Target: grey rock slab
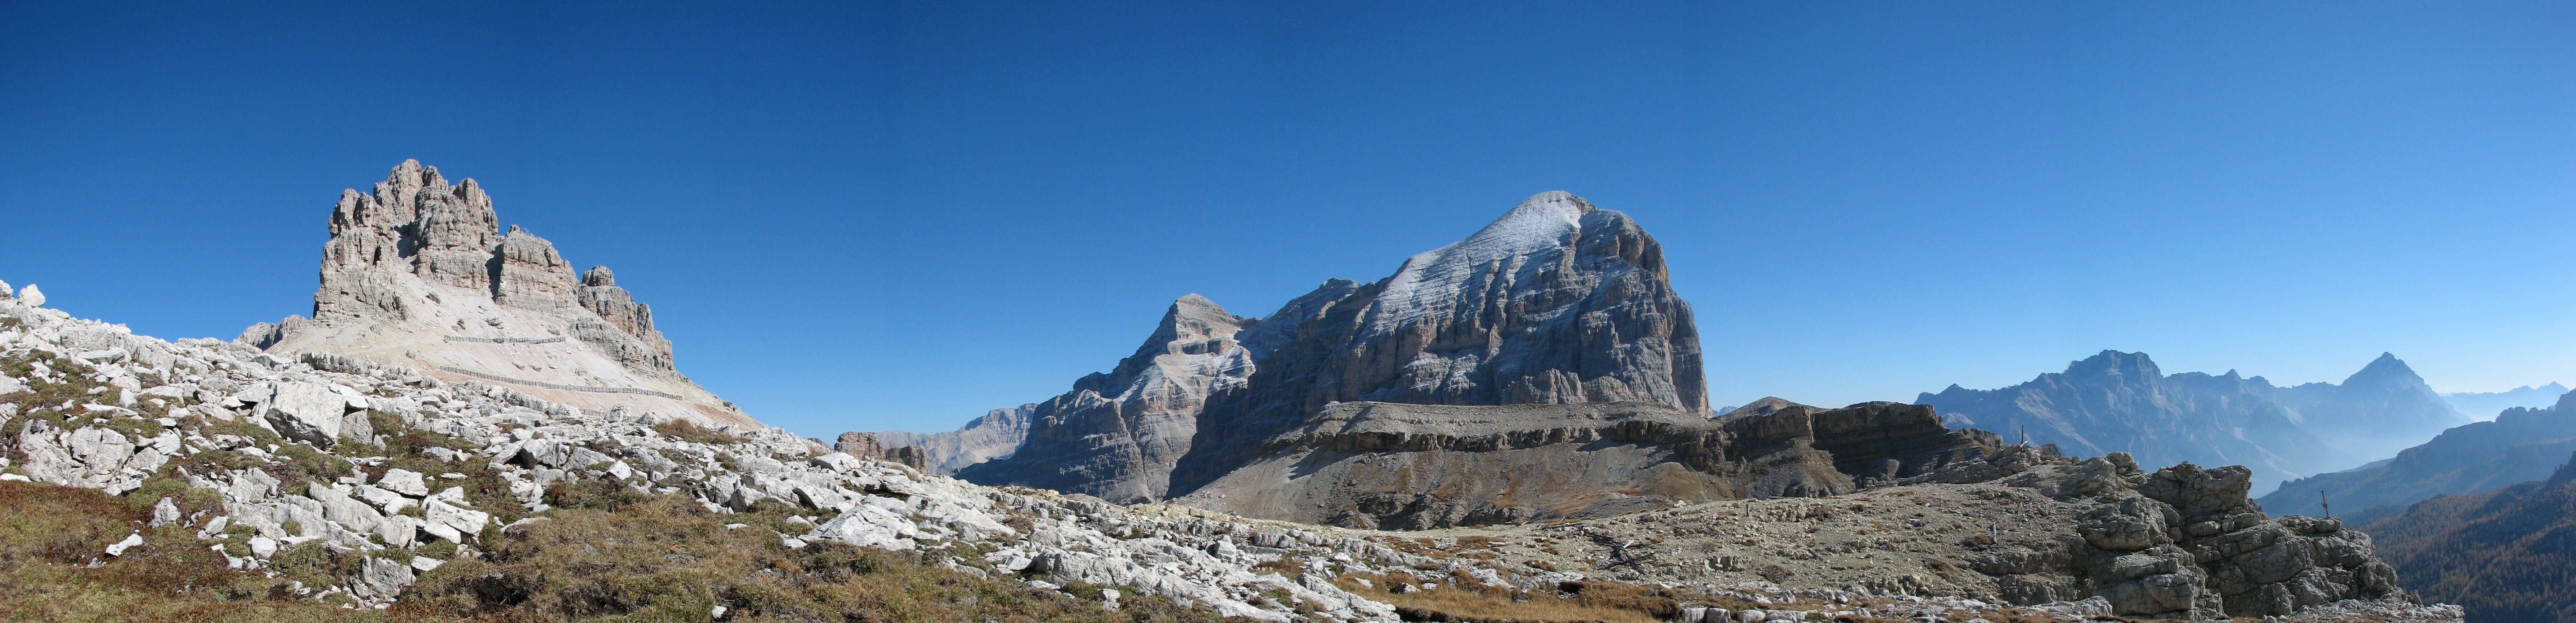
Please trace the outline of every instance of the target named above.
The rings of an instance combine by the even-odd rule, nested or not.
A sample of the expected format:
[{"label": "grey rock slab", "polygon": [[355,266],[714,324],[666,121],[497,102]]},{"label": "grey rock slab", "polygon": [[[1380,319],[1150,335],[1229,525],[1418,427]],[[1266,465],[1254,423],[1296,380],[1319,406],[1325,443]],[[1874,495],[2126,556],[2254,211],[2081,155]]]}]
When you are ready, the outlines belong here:
[{"label": "grey rock slab", "polygon": [[387,470],[375,486],[411,497],[427,497],[430,493],[422,473],[396,468]]},{"label": "grey rock slab", "polygon": [[490,516],[487,512],[462,508],[452,505],[447,500],[434,498],[424,504],[426,519],[429,524],[447,527],[458,533],[469,535],[481,532],[489,524]]}]

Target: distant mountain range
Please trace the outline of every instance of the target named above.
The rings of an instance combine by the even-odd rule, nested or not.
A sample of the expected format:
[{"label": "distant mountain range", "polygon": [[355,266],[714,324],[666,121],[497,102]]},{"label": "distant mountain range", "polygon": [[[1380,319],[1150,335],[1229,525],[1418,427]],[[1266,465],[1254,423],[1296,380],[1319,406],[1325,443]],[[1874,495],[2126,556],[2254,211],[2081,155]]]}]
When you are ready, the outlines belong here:
[{"label": "distant mountain range", "polygon": [[2339,384],[2318,382],[2279,388],[2262,377],[2195,373],[2164,374],[2146,354],[2109,351],[2070,364],[2065,372],[2043,374],[2029,382],[1994,390],[1970,390],[1954,384],[1941,392],[1920,394],[1916,403],[1932,406],[1954,427],[1973,427],[1996,431],[2012,441],[2025,433],[2032,444],[2055,444],[2068,454],[2089,456],[2128,451],[2142,464],[2161,465],[2187,461],[2206,466],[2244,465],[2254,471],[2255,483],[2272,483],[2362,465],[2472,420],[2456,411],[2402,361],[2385,353]]},{"label": "distant mountain range", "polygon": [[2506,409],[2519,407],[2526,408],[2540,408],[2550,406],[2570,390],[2559,383],[2553,382],[2538,387],[2524,386],[2501,392],[2466,392],[2442,394],[2443,399],[2456,410],[2475,419],[2483,421]]},{"label": "distant mountain range", "polygon": [[2472,423],[2447,430],[2426,443],[2396,453],[2393,458],[2345,471],[2323,474],[2286,483],[2280,489],[2259,499],[2267,513],[2324,516],[2319,497],[2354,524],[2365,523],[2403,511],[2405,506],[2441,494],[2470,494],[2494,490],[2511,484],[2545,478],[2576,449],[2576,394],[2563,394],[2555,406],[2544,409],[2515,408],[2503,411],[2493,421]]},{"label": "distant mountain range", "polygon": [[2380,553],[2399,570],[2401,585],[2422,594],[2425,600],[2462,604],[2471,620],[2487,623],[2551,622],[2576,620],[2576,512],[2576,458],[2562,450],[2557,459],[2563,462],[2545,478],[2469,495],[2441,495],[2412,505],[2399,514],[2368,524],[2364,531],[2374,537]]}]

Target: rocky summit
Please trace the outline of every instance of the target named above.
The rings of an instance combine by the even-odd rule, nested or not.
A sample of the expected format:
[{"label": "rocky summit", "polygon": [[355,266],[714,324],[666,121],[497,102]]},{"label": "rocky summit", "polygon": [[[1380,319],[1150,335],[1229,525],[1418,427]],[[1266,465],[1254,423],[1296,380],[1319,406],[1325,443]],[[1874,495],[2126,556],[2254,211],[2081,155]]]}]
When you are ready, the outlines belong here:
[{"label": "rocky summit", "polygon": [[237,341],[286,358],[315,353],[407,368],[450,381],[468,380],[505,387],[563,405],[641,417],[684,417],[710,424],[751,424],[751,419],[676,371],[671,344],[654,327],[651,309],[616,284],[616,275],[604,265],[578,271],[546,240],[515,226],[502,229],[491,197],[471,178],[452,184],[436,169],[407,159],[368,191],[344,190],[330,214],[312,315],[251,326]]},{"label": "rocky summit", "polygon": [[1039,405],[1017,455],[960,470],[960,476],[977,482],[1048,487],[1132,503],[1184,496],[1246,466],[1272,458],[1270,440],[1305,426],[1331,404],[1349,402],[1474,406],[1639,402],[1706,417],[1697,333],[1688,307],[1672,290],[1658,243],[1628,217],[1560,191],[1531,197],[1463,241],[1409,258],[1394,274],[1370,284],[1333,279],[1262,318],[1238,317],[1196,294],[1176,301],[1148,340],[1110,372],[1080,378],[1071,391]]}]

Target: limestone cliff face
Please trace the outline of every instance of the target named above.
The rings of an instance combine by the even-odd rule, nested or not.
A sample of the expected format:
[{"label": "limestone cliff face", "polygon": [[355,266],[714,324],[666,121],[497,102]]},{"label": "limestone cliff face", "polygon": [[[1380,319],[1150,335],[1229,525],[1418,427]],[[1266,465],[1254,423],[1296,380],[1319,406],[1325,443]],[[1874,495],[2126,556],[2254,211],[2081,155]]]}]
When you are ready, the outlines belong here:
[{"label": "limestone cliff face", "polygon": [[243,333],[242,343],[278,353],[324,353],[405,366],[448,377],[497,383],[583,409],[694,418],[720,424],[748,424],[751,420],[676,372],[670,342],[654,329],[650,310],[617,285],[613,273],[601,266],[579,275],[550,242],[514,226],[503,232],[490,196],[472,179],[450,185],[435,168],[406,160],[367,193],[345,189],[331,214],[312,317],[258,324]]},{"label": "limestone cliff face", "polygon": [[1207,396],[1239,387],[1253,370],[1251,355],[1234,339],[1244,321],[1204,298],[1192,294],[1173,303],[1151,337],[1111,372],[1084,376],[1071,391],[1037,405],[1027,436],[1011,459],[970,466],[960,471],[959,477],[978,482],[993,481],[1082,493],[1119,501],[1160,499],[1168,492],[1170,467],[1188,451]]},{"label": "limestone cliff face", "polygon": [[1296,428],[1330,403],[1348,401],[1459,405],[1559,404],[1630,401],[1657,403],[1688,413],[1708,414],[1697,332],[1688,306],[1672,291],[1659,244],[1631,219],[1560,191],[1535,195],[1464,241],[1409,258],[1395,274],[1364,287],[1330,283],[1261,323],[1294,325],[1295,330],[1265,326],[1264,333],[1285,338],[1266,350],[1245,390],[1214,399],[1190,454],[1171,477],[1176,490],[1189,491],[1259,458],[1257,444]]},{"label": "limestone cliff face", "polygon": [[1017,455],[959,472],[975,482],[1047,487],[1133,502],[1184,494],[1257,459],[1266,440],[1299,428],[1330,404],[1353,401],[1474,406],[1640,402],[1707,417],[1697,332],[1688,307],[1671,289],[1659,245],[1630,219],[1561,191],[1533,196],[1464,241],[1409,258],[1395,274],[1368,285],[1333,279],[1263,319],[1238,318],[1195,296],[1177,302],[1158,333],[1114,372],[1086,377],[1069,393],[1042,404]]}]

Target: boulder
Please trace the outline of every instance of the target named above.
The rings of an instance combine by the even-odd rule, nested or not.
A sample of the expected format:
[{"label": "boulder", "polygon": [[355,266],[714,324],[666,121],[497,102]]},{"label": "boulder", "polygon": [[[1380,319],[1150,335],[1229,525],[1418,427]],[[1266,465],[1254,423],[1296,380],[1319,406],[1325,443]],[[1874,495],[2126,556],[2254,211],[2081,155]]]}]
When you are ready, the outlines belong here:
[{"label": "boulder", "polygon": [[834,451],[856,457],[876,457],[881,456],[882,450],[873,434],[862,432],[846,432],[839,435],[833,447]]},{"label": "boulder", "polygon": [[349,400],[334,390],[334,386],[309,382],[286,381],[273,384],[269,389],[270,396],[263,401],[261,415],[281,436],[326,448],[337,441],[346,422]]},{"label": "boulder", "polygon": [[153,508],[152,518],[148,525],[152,527],[158,527],[178,523],[182,518],[181,513],[171,498],[165,497],[156,502]]}]

